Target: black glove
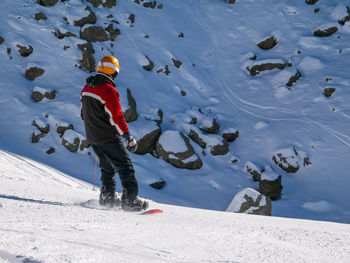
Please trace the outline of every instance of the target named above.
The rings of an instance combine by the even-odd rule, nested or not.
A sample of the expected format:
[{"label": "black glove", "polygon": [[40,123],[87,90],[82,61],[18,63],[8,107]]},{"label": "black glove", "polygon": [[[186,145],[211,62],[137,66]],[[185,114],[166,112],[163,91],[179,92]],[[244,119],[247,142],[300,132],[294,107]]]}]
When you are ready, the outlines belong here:
[{"label": "black glove", "polygon": [[123,135],[123,137],[126,141],[127,146],[126,147],[127,150],[133,153],[135,153],[137,149],[137,145],[138,146],[136,141],[131,135],[128,130],[128,132]]}]

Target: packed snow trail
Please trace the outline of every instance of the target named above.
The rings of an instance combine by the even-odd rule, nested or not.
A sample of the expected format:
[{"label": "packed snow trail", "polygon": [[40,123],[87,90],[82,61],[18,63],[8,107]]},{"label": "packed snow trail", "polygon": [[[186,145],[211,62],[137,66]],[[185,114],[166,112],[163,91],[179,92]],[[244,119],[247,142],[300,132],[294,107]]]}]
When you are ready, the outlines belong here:
[{"label": "packed snow trail", "polygon": [[248,215],[196,209],[167,205],[151,202],[150,207],[156,207],[163,210],[163,214],[143,216],[133,213],[111,210],[88,209],[80,206],[68,204],[77,204],[93,198],[97,198],[98,192],[92,190],[92,185],[81,182],[44,165],[22,157],[0,151],[0,262],[22,263],[27,262],[37,263],[62,262],[208,262],[297,262],[323,262],[346,263],[350,257],[350,225],[335,223]]}]

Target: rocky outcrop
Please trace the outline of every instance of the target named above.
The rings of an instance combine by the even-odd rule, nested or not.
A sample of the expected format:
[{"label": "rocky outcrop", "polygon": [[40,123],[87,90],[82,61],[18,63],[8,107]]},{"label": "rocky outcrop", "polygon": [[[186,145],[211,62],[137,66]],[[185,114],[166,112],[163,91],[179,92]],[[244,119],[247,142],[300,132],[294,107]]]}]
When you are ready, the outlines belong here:
[{"label": "rocky outcrop", "polygon": [[102,6],[105,8],[111,8],[117,5],[117,0],[105,0],[105,2],[102,2]]},{"label": "rocky outcrop", "polygon": [[193,141],[203,148],[205,149],[207,145],[207,143],[200,137],[199,133],[194,130],[195,129],[190,129],[190,131],[188,135],[192,140]]},{"label": "rocky outcrop", "polygon": [[236,194],[229,206],[226,210],[227,212],[231,212],[251,214],[270,216],[272,211],[271,202],[270,198],[267,197],[255,190],[251,188],[246,188]]},{"label": "rocky outcrop", "polygon": [[120,30],[118,28],[114,28],[113,25],[114,24],[110,24],[105,28],[106,30],[109,34],[109,39],[112,41],[114,41],[116,38],[117,37],[121,34]]},{"label": "rocky outcrop", "polygon": [[268,38],[261,42],[257,44],[258,47],[262,49],[267,50],[271,49],[278,43],[276,39],[272,36]]},{"label": "rocky outcrop", "polygon": [[223,135],[224,140],[226,140],[228,142],[232,142],[236,140],[239,136],[239,131],[237,130],[226,130],[228,131],[224,131],[222,137]]},{"label": "rocky outcrop", "polygon": [[60,0],[37,0],[37,1],[40,5],[47,6],[53,6]]},{"label": "rocky outcrop", "polygon": [[312,5],[318,2],[318,0],[305,0],[305,3],[311,5]]},{"label": "rocky outcrop", "polygon": [[260,62],[256,62],[252,67],[247,67],[247,69],[250,73],[251,76],[255,76],[261,73],[261,72],[268,71],[275,69],[283,70],[285,68],[286,64],[285,63],[275,62],[277,63],[271,62],[261,62],[261,64],[257,64]]},{"label": "rocky outcrop", "polygon": [[159,190],[165,187],[166,185],[166,181],[165,181],[162,179],[163,180],[159,181],[149,184],[151,187],[156,189]]},{"label": "rocky outcrop", "polygon": [[264,171],[261,176],[259,183],[259,189],[262,194],[268,197],[272,200],[277,200],[281,198],[282,184],[282,176],[275,173],[271,168],[267,167],[265,167]]},{"label": "rocky outcrop", "polygon": [[158,155],[164,160],[174,166],[178,168],[186,169],[190,169],[192,170],[201,168],[203,164],[199,156],[195,153],[193,148],[190,143],[189,139],[182,133],[177,132],[179,131],[168,130],[161,135],[156,145],[156,151]]},{"label": "rocky outcrop", "polygon": [[35,127],[41,132],[45,134],[49,133],[50,129],[50,125],[48,124],[45,125],[45,124],[37,120],[33,120],[32,125]]},{"label": "rocky outcrop", "polygon": [[83,29],[80,34],[80,38],[86,40],[90,42],[101,42],[106,41],[109,39],[107,34],[102,27],[98,26],[90,26]]},{"label": "rocky outcrop", "polygon": [[223,140],[223,144],[219,144],[211,147],[211,151],[210,151],[212,155],[216,156],[217,155],[224,155],[228,153],[229,151],[229,145],[227,141],[225,140]]},{"label": "rocky outcrop", "polygon": [[92,44],[90,43],[87,43],[83,44],[79,44],[77,45],[79,49],[83,52],[82,57],[82,58],[80,61],[83,68],[84,69],[89,72],[94,72],[96,68],[96,63],[95,59],[93,55],[95,52],[95,51]]},{"label": "rocky outcrop", "polygon": [[217,124],[216,119],[213,119],[212,124],[210,127],[200,127],[200,131],[201,130],[206,133],[209,134],[218,134],[220,129],[220,127],[218,123]]},{"label": "rocky outcrop", "polygon": [[182,64],[183,63],[179,60],[175,60],[177,59],[172,58],[173,63],[176,68],[180,68],[180,67]]},{"label": "rocky outcrop", "polygon": [[261,172],[259,168],[251,162],[247,162],[245,165],[245,171],[251,175],[252,175],[254,181],[260,181],[261,177]]},{"label": "rocky outcrop", "polygon": [[95,24],[97,20],[95,13],[92,11],[90,7],[87,7],[84,9],[90,12],[88,16],[86,17],[84,17],[78,20],[75,20],[74,23],[75,26],[83,26],[87,24]]},{"label": "rocky outcrop", "polygon": [[56,130],[58,134],[59,133],[61,137],[62,137],[66,130],[73,130],[74,128],[72,124],[66,125],[61,125],[57,124],[56,126]]},{"label": "rocky outcrop", "polygon": [[230,4],[233,4],[237,1],[235,0],[225,0],[226,2]]},{"label": "rocky outcrop", "polygon": [[148,65],[144,65],[143,68],[144,69],[148,71],[152,71],[154,67],[154,65],[153,61],[150,60],[148,56],[146,56],[147,61],[148,59],[149,64]]},{"label": "rocky outcrop", "polygon": [[301,75],[300,71],[298,69],[296,73],[296,74],[292,76],[291,76],[286,84],[286,86],[291,87],[293,84],[294,83],[298,80],[300,79]]},{"label": "rocky outcrop", "polygon": [[0,45],[5,41],[4,38],[3,39],[0,35]]},{"label": "rocky outcrop", "polygon": [[56,90],[47,91],[47,90],[41,88],[36,87],[33,91],[31,96],[32,98],[35,102],[39,102],[43,100],[45,98],[52,100],[53,99],[56,97]]},{"label": "rocky outcrop", "polygon": [[338,23],[342,25],[345,25],[346,22],[350,20],[350,8],[348,7],[347,6],[347,11],[348,15],[347,15],[343,18],[338,20]]},{"label": "rocky outcrop", "polygon": [[153,153],[156,149],[156,145],[158,141],[161,134],[161,129],[157,129],[153,131],[148,133],[139,140],[137,141],[138,145],[137,149],[135,153],[141,155],[143,155],[149,153]]},{"label": "rocky outcrop", "polygon": [[286,172],[289,173],[296,173],[299,169],[300,167],[298,155],[297,151],[294,148],[292,149],[289,148],[287,149],[280,150],[280,151],[273,155],[272,159],[276,165],[277,165]]},{"label": "rocky outcrop", "polygon": [[313,32],[314,36],[321,37],[326,37],[330,36],[338,31],[338,28],[335,26],[334,26],[323,30],[319,29]]},{"label": "rocky outcrop", "polygon": [[27,69],[26,69],[25,73],[25,77],[29,80],[33,81],[37,78],[41,76],[45,73],[45,70],[41,68],[34,66],[32,67],[31,67]]},{"label": "rocky outcrop", "polygon": [[38,14],[37,12],[34,16],[35,19],[38,20],[47,20],[48,18],[44,13],[40,12]]},{"label": "rocky outcrop", "polygon": [[138,117],[136,105],[136,101],[132,95],[130,89],[127,89],[127,94],[128,104],[130,108],[126,110],[123,114],[126,121],[127,122],[132,122],[136,120],[137,120]]},{"label": "rocky outcrop", "polygon": [[335,88],[329,87],[327,88],[325,88],[323,93],[325,97],[331,97],[332,95],[336,90]]},{"label": "rocky outcrop", "polygon": [[32,54],[33,50],[33,48],[30,44],[28,47],[19,45],[18,43],[17,46],[19,49],[18,51],[22,57],[27,57]]},{"label": "rocky outcrop", "polygon": [[54,32],[53,32],[55,36],[59,39],[62,39],[66,37],[75,37],[77,36],[73,33],[66,31],[68,32],[63,33],[59,30],[58,30]]}]

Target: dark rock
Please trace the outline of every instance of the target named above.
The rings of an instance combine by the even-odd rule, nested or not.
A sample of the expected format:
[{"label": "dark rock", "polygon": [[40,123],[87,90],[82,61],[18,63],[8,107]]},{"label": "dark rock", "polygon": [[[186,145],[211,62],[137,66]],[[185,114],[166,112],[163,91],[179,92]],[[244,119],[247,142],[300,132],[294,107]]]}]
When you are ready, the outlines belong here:
[{"label": "dark rock", "polygon": [[77,44],[77,47],[82,51],[87,51],[93,54],[95,53],[95,51],[92,44],[88,42],[87,43],[81,44]]},{"label": "dark rock", "polygon": [[219,132],[220,128],[219,124],[216,121],[216,119],[213,119],[212,126],[208,128],[200,128],[202,131],[208,134],[217,134]]},{"label": "dark rock", "polygon": [[39,142],[41,138],[43,138],[45,134],[41,132],[40,134],[35,134],[35,132],[33,132],[31,136],[31,143],[37,143]]},{"label": "dark rock", "polygon": [[312,164],[309,158],[310,157],[305,157],[303,162],[303,166],[307,166]]},{"label": "dark rock", "polygon": [[58,133],[62,136],[66,130],[73,130],[74,128],[72,124],[67,125],[69,126],[62,126],[60,125],[56,126],[56,129],[57,133]]},{"label": "dark rock", "polygon": [[184,38],[184,34],[182,32],[177,36],[180,38]]},{"label": "dark rock", "polygon": [[277,165],[286,172],[289,173],[295,173],[299,170],[300,166],[297,160],[296,155],[298,154],[286,154],[278,153],[274,155],[273,155],[272,159],[275,163]]},{"label": "dark rock", "polygon": [[94,57],[92,53],[86,50],[84,52],[83,50],[83,55],[81,60],[81,64],[84,69],[89,72],[95,72],[96,66],[96,62]]},{"label": "dark rock", "polygon": [[229,145],[227,141],[225,140],[224,139],[223,144],[216,145],[211,148],[211,154],[215,156],[218,155],[224,155],[228,153],[229,151]]},{"label": "dark rock", "polygon": [[224,0],[230,4],[234,4],[236,1],[237,0]]},{"label": "dark rock", "polygon": [[172,59],[173,63],[176,68],[180,68],[180,67],[182,64],[182,62],[173,58]]},{"label": "dark rock", "polygon": [[261,177],[261,173],[262,172],[258,171],[258,168],[249,162],[250,163],[247,163],[245,168],[246,168],[247,173],[251,174],[253,176],[253,180],[256,181],[260,181]]},{"label": "dark rock", "polygon": [[86,149],[90,147],[90,143],[89,145],[86,139],[84,141],[83,139],[79,147],[80,151],[84,151],[82,150]]},{"label": "dark rock", "polygon": [[338,31],[338,28],[336,26],[328,28],[324,30],[317,29],[319,30],[314,31],[314,36],[321,37],[326,37],[330,36]]},{"label": "dark rock", "polygon": [[164,115],[162,109],[158,109],[157,113],[159,117],[159,120],[156,120],[156,123],[158,127],[161,127],[161,125],[163,121],[163,117]]},{"label": "dark rock", "polygon": [[143,68],[148,71],[152,71],[154,67],[154,64],[148,57],[147,55],[146,58],[148,60],[149,64],[148,65],[144,65]]},{"label": "dark rock", "polygon": [[94,6],[96,9],[101,3],[102,5],[102,0],[87,0],[87,2],[88,2]]},{"label": "dark rock", "polygon": [[95,13],[92,11],[90,7],[86,7],[85,10],[87,10],[91,13],[86,17],[84,17],[79,20],[75,20],[74,23],[75,26],[83,26],[87,24],[95,24],[97,20]]},{"label": "dark rock", "polygon": [[25,73],[25,77],[30,80],[33,81],[37,78],[43,75],[45,71],[45,70],[38,67],[32,67],[28,69],[27,69]]},{"label": "dark rock", "polygon": [[18,44],[17,47],[19,48],[18,52],[19,52],[21,56],[26,57],[28,57],[31,53],[32,55],[33,49],[33,48],[30,44],[29,47],[22,46]]},{"label": "dark rock", "polygon": [[260,48],[266,50],[272,49],[278,42],[277,41],[272,35],[271,37],[266,39],[258,44],[256,45]]},{"label": "dark rock", "polygon": [[257,55],[255,53],[253,56],[248,59],[252,60],[256,60],[257,59]]},{"label": "dark rock", "polygon": [[63,33],[59,31],[61,30],[56,30],[58,31],[53,32],[56,37],[60,39],[62,39],[66,37],[76,37],[76,35],[75,34],[70,32],[67,32]]},{"label": "dark rock", "polygon": [[286,86],[290,86],[289,87],[293,85],[293,83],[300,79],[301,75],[301,74],[298,69],[295,75],[290,77],[290,78],[286,84]]},{"label": "dark rock", "polygon": [[44,13],[40,12],[38,14],[37,12],[34,16],[35,19],[38,20],[47,20],[48,18]]},{"label": "dark rock", "polygon": [[314,11],[314,13],[318,13],[320,10],[320,8],[315,8]]},{"label": "dark rock", "polygon": [[7,48],[7,54],[10,55],[12,51],[11,52],[11,48]]},{"label": "dark rock", "polygon": [[3,39],[0,35],[0,45],[5,41],[4,38]]},{"label": "dark rock", "polygon": [[263,63],[265,64],[255,65],[252,67],[251,68],[247,67],[248,72],[249,71],[251,76],[255,76],[259,74],[261,72],[276,69],[283,70],[286,65],[287,64],[277,63]]},{"label": "dark rock", "polygon": [[[180,134],[180,135],[184,141],[188,149],[184,152],[177,153],[170,151],[166,151],[163,147],[158,141],[156,145],[156,149],[157,155],[161,157],[164,160],[175,167],[183,169],[188,169],[192,170],[201,168],[203,164],[201,160],[197,154],[195,153],[193,148],[190,143],[189,139],[181,133]],[[190,160],[184,163],[185,160],[190,158],[194,158]]]},{"label": "dark rock", "polygon": [[235,131],[237,132],[233,132],[223,133],[223,137],[225,141],[226,140],[228,142],[232,142],[237,138],[239,137],[239,131]]},{"label": "dark rock", "polygon": [[90,42],[101,42],[106,41],[108,40],[108,36],[102,27],[98,26],[88,26],[90,27],[86,27],[80,34],[80,38],[86,40]]},{"label": "dark rock", "polygon": [[163,187],[167,184],[166,183],[164,180],[160,180],[162,181],[159,181],[149,184],[151,187],[156,189],[159,190],[163,188],[165,188]]},{"label": "dark rock", "polygon": [[138,145],[137,149],[135,153],[141,155],[147,154],[148,153],[152,153],[155,149],[156,151],[156,145],[161,134],[161,129],[157,129],[149,133],[144,136],[139,140],[137,141]]},{"label": "dark rock", "polygon": [[46,97],[47,98],[51,100],[55,98],[56,96],[56,90],[53,90],[49,92],[46,92],[43,94],[40,92],[36,90],[34,91],[33,91],[31,96],[32,98],[35,102],[39,102]]},{"label": "dark rock", "polygon": [[156,1],[152,1],[154,2],[145,2],[144,1],[143,6],[147,8],[151,8],[154,9],[157,5]]},{"label": "dark rock", "polygon": [[55,153],[55,148],[51,147],[50,146],[49,150],[46,151],[46,153],[50,155],[51,154]]},{"label": "dark rock", "polygon": [[331,95],[337,90],[334,88],[325,88],[323,94],[325,95],[323,96],[329,97],[333,96]]},{"label": "dark rock", "polygon": [[163,8],[163,4],[159,4],[157,7],[158,9],[162,9]]},{"label": "dark rock", "polygon": [[180,92],[182,96],[186,96],[187,95],[186,91],[182,90]]},{"label": "dark rock", "polygon": [[53,6],[60,0],[37,0],[37,1],[40,5],[47,6]]},{"label": "dark rock", "polygon": [[114,29],[113,24],[111,24],[107,26],[106,29],[108,33],[109,31],[110,39],[110,40],[114,41],[116,37],[118,37],[121,33],[119,29],[117,28]]},{"label": "dark rock", "polygon": [[128,18],[131,22],[132,24],[135,23],[135,15],[131,13]]},{"label": "dark rock", "polygon": [[138,117],[136,105],[136,101],[133,97],[131,93],[130,89],[127,89],[127,94],[128,104],[130,107],[130,108],[126,110],[123,114],[126,122],[131,122],[137,120]]},{"label": "dark rock", "polygon": [[259,188],[261,193],[266,196],[270,198],[272,199],[270,200],[277,200],[281,198],[281,191],[283,187],[282,188],[281,180],[282,178],[280,174],[276,180],[265,180],[267,179],[261,180],[259,182]]},{"label": "dark rock", "polygon": [[68,142],[63,136],[62,138],[62,142],[61,142],[63,146],[67,149],[72,152],[77,152],[77,151],[79,148],[80,143],[80,139],[77,137],[75,138],[73,143]]},{"label": "dark rock", "polygon": [[305,3],[311,5],[312,5],[318,2],[318,0],[305,0]]},{"label": "dark rock", "polygon": [[49,133],[50,129],[50,125],[48,123],[45,127],[41,127],[36,123],[35,119],[32,123],[32,125],[36,127],[39,131],[45,134]]},{"label": "dark rock", "polygon": [[117,5],[117,1],[115,0],[107,0],[103,3],[102,4],[104,8],[111,8]]},{"label": "dark rock", "polygon": [[64,45],[63,49],[66,50],[69,48],[70,48],[70,46]]},{"label": "dark rock", "polygon": [[164,73],[167,75],[169,75],[171,73],[168,68],[168,64],[167,66],[166,64]]},{"label": "dark rock", "polygon": [[189,134],[188,135],[192,140],[193,141],[203,148],[206,148],[207,144],[204,140],[200,138],[199,134],[195,131],[191,129]]}]

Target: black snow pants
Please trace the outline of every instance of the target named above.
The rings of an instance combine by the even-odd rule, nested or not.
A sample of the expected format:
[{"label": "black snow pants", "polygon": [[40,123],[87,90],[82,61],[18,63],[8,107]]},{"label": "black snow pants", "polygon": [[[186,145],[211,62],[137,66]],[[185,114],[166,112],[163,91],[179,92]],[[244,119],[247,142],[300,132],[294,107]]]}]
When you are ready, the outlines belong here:
[{"label": "black snow pants", "polygon": [[138,194],[138,184],[135,175],[135,171],[132,164],[130,157],[120,137],[112,141],[102,144],[92,145],[92,146],[100,161],[101,173],[101,178],[102,184],[106,189],[109,192],[115,191],[116,189],[115,173],[118,173],[124,192],[124,188],[127,192],[127,199],[133,200]]}]

